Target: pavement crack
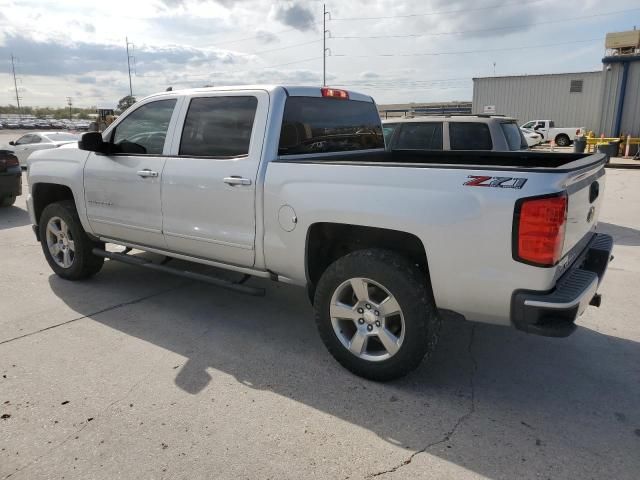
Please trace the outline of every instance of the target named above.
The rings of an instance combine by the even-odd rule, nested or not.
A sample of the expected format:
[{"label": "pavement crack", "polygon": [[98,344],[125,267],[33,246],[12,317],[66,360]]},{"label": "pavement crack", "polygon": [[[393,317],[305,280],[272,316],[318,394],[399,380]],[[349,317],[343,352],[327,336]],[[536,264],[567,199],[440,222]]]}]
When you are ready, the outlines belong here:
[{"label": "pavement crack", "polygon": [[472,325],[468,347],[468,352],[472,365],[469,383],[471,401],[468,411],[458,418],[450,430],[446,432],[442,438],[428,444],[421,449],[416,451],[403,461],[391,468],[386,470],[369,474],[365,478],[371,479],[383,475],[396,472],[403,467],[410,464],[416,456],[427,451],[429,449],[448,441],[454,436],[458,429],[475,411],[476,406],[475,393],[475,375],[477,371],[477,362],[473,354],[473,345],[475,337],[475,325]]},{"label": "pavement crack", "polygon": [[122,303],[110,306],[100,310],[56,324],[28,333],[5,340],[0,341],[0,345],[5,344],[41,333],[87,318],[104,313],[115,310],[122,307],[132,305],[157,296],[180,289],[186,286],[188,284],[181,284],[181,285],[160,291]]}]

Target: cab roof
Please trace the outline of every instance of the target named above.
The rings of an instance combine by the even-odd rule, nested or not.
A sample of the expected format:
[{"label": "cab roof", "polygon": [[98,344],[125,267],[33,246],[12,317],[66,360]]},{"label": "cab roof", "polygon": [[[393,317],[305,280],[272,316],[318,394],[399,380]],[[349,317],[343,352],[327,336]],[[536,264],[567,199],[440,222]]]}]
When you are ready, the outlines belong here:
[{"label": "cab roof", "polygon": [[[217,92],[241,91],[254,90],[264,90],[271,94],[283,93],[290,96],[322,97],[322,87],[318,86],[271,85],[258,84],[260,85],[247,85],[208,87],[172,90],[153,94],[144,98],[180,95],[191,95],[200,93]],[[371,96],[350,90],[338,89],[347,92],[349,96],[349,100],[353,100],[371,102],[375,102]]]}]

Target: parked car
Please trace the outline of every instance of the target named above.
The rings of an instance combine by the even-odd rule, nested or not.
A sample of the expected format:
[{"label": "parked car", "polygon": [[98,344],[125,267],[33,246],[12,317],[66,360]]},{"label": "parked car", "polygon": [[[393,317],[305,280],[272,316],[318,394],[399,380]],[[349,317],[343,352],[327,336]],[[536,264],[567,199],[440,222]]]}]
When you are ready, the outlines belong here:
[{"label": "parked car", "polygon": [[4,123],[5,127],[9,129],[16,129],[20,128],[20,122],[16,120],[6,120]]},{"label": "parked car", "polygon": [[541,135],[544,142],[554,140],[555,144],[562,147],[571,145],[574,140],[585,133],[585,127],[567,127],[561,128],[555,127],[554,121],[550,120],[531,120],[522,125],[521,128],[526,129],[530,129]]},{"label": "parked car", "polygon": [[8,207],[14,204],[17,196],[22,195],[22,186],[21,177],[22,173],[18,159],[11,151],[5,150],[0,150],[0,207]]},{"label": "parked car", "polygon": [[19,128],[24,129],[34,129],[36,128],[35,123],[33,120],[20,120],[19,123]]},{"label": "parked car", "polygon": [[[444,309],[475,321],[514,327],[537,335],[566,336],[576,329],[575,318],[601,299],[596,292],[611,257],[612,237],[595,231],[604,195],[604,154],[485,151],[386,150],[377,108],[370,96],[333,88],[256,86],[196,89],[158,93],[139,101],[103,132],[84,133],[77,147],[35,152],[30,160],[28,211],[46,260],[57,276],[76,281],[97,274],[106,258],[203,281],[241,293],[259,295],[265,291],[245,282],[250,275],[303,286],[312,301],[320,336],[337,361],[356,374],[379,381],[397,378],[415,368],[435,347]],[[242,281],[234,282],[151,259],[105,248],[106,242],[246,274]],[[503,129],[505,119],[491,119],[484,123],[445,121],[465,129],[459,140],[488,147],[486,130]],[[501,142],[522,138],[516,125],[514,135],[503,134]],[[433,142],[458,143],[432,133]]]},{"label": "parked car", "polygon": [[18,158],[21,166],[26,166],[28,157],[35,151],[56,148],[65,144],[74,143],[79,140],[79,136],[66,132],[35,132],[24,135],[17,140],[9,142],[13,151]]},{"label": "parked car", "polygon": [[387,146],[392,149],[466,150],[507,151],[526,150],[528,146],[519,128],[515,119],[501,116],[473,115],[455,116],[447,116],[419,117],[408,119],[382,120],[383,130]]},{"label": "parked car", "polygon": [[534,131],[529,129],[521,128],[522,133],[528,146],[531,147],[540,144],[543,140],[542,135]]}]

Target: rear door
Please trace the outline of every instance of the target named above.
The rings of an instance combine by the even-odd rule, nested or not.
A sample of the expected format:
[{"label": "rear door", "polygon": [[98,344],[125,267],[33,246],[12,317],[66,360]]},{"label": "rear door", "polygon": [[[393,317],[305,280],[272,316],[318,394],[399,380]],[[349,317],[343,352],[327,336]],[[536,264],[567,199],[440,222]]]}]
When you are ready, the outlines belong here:
[{"label": "rear door", "polygon": [[168,249],[193,256],[241,266],[253,266],[255,258],[255,203],[257,174],[260,161],[269,105],[269,93],[261,90],[200,93],[186,98],[170,155],[167,159],[162,180],[162,203],[164,235]]}]

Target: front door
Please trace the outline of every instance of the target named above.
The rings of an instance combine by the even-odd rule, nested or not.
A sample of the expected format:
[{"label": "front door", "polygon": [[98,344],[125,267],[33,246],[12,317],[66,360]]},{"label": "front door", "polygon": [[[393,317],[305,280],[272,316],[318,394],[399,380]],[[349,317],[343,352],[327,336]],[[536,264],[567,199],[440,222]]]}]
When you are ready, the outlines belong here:
[{"label": "front door", "polygon": [[86,208],[92,231],[99,236],[152,247],[165,248],[164,238],[162,232],[161,188],[162,174],[166,159],[163,154],[169,143],[164,140],[171,137],[171,123],[177,100],[176,98],[145,102],[105,133],[105,141],[110,141],[112,153],[106,154],[90,153],[85,166],[84,177]]},{"label": "front door", "polygon": [[183,126],[178,141],[174,142],[172,155],[168,157],[162,179],[163,228],[168,249],[198,257],[241,266],[253,266],[255,258],[255,203],[257,172],[260,161],[269,100],[268,92],[262,91],[245,91],[241,92],[216,92],[208,94],[194,94],[186,99],[178,124]]}]

